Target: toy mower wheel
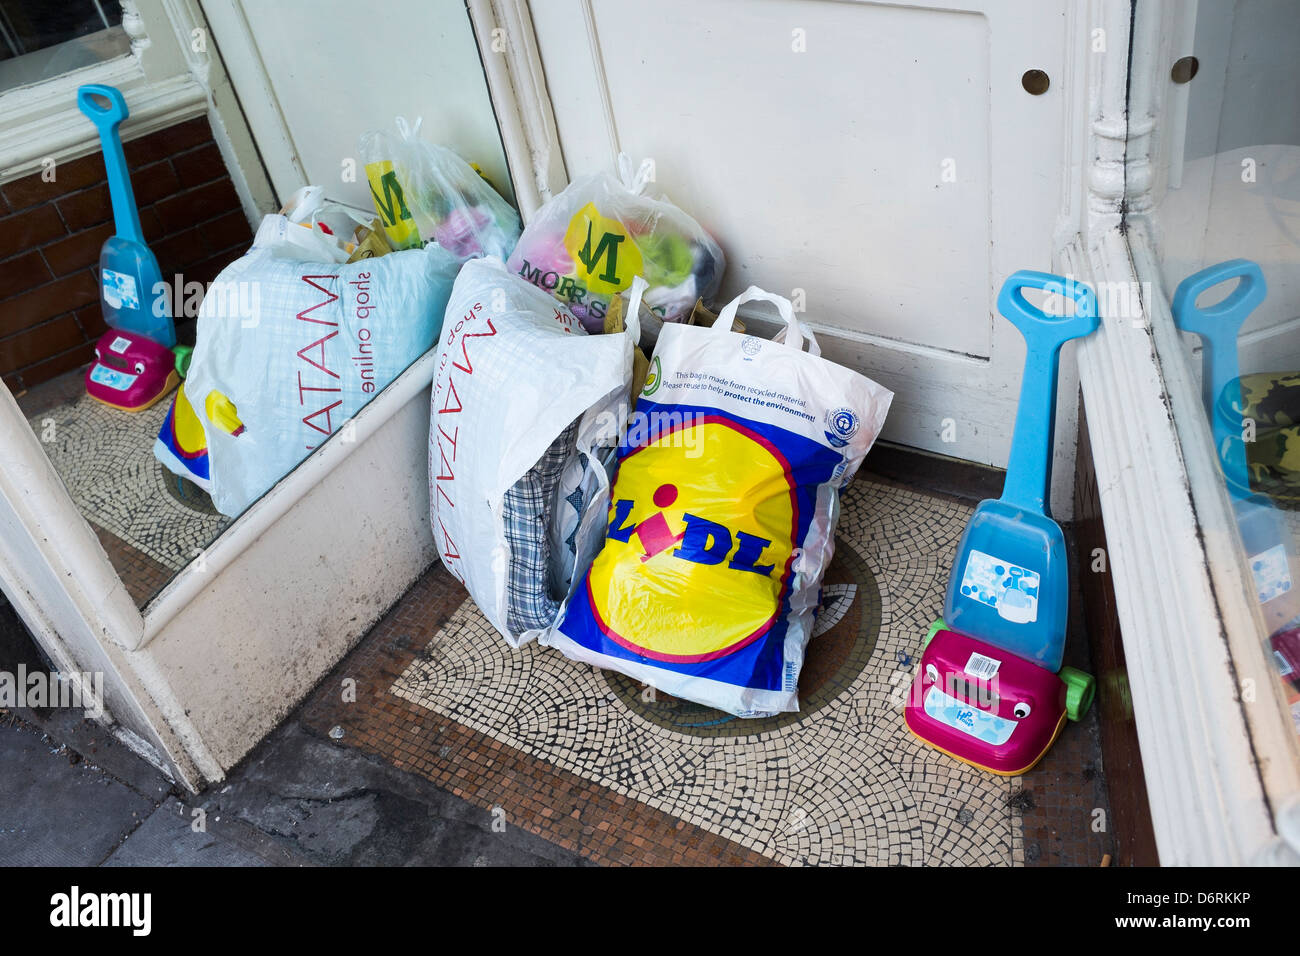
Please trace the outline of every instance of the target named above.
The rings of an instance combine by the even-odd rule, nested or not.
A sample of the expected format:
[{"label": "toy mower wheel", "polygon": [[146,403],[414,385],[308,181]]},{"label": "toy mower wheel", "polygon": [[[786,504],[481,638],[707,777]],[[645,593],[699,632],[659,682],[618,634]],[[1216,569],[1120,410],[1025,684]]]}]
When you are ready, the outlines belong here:
[{"label": "toy mower wheel", "polygon": [[937,632],[947,628],[945,621],[941,618],[937,618],[931,625],[922,643],[922,651],[924,651]]},{"label": "toy mower wheel", "polygon": [[1058,675],[1067,687],[1066,712],[1071,721],[1077,721],[1087,714],[1095,692],[1095,680],[1092,675],[1072,667],[1061,667]]}]

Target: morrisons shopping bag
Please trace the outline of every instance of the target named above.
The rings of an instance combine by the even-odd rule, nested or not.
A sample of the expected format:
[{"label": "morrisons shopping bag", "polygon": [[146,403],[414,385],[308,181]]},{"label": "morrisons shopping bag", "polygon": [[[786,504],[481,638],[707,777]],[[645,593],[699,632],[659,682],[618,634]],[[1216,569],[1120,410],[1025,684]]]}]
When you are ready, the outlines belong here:
[{"label": "morrisons shopping bag", "polygon": [[561,299],[590,332],[600,332],[612,298],[630,287],[634,276],[644,276],[648,283],[644,303],[663,320],[673,322],[687,318],[698,299],[712,300],[721,282],[726,260],[718,244],[695,220],[665,198],[646,194],[654,168],[648,159],[634,172],[627,154],[619,154],[619,177],[602,173],[577,179],[542,207],[523,232],[507,263],[511,271]]},{"label": "morrisons shopping bag", "polygon": [[[560,626],[541,638],[570,657],[624,673],[668,693],[748,718],[798,709],[797,682],[824,572],[832,556],[840,489],[852,478],[882,428],[893,394],[865,377],[821,358],[814,337],[798,323],[788,300],[752,287],[724,308],[712,328],[667,324],[662,328],[648,377],[621,443],[603,543]],[[738,305],[757,298],[776,304],[786,324],[781,342],[730,331]]]},{"label": "morrisons shopping bag", "polygon": [[629,315],[627,333],[588,336],[574,316],[549,295],[507,271],[498,259],[477,259],[464,264],[447,307],[432,390],[429,460],[430,516],[435,541],[444,565],[467,589],[483,613],[511,646],[519,647],[556,623],[572,586],[601,543],[609,478],[597,454],[601,446],[613,451],[629,400],[633,347],[639,333],[635,306]]},{"label": "morrisons shopping bag", "polygon": [[385,131],[370,131],[361,137],[359,145],[374,203],[393,249],[417,248],[432,241],[459,259],[486,256],[506,257],[513,248],[520,232],[519,217],[513,208],[463,159],[450,148],[425,142],[419,135],[421,122],[418,118],[412,127],[402,117],[397,117],[397,136]]}]

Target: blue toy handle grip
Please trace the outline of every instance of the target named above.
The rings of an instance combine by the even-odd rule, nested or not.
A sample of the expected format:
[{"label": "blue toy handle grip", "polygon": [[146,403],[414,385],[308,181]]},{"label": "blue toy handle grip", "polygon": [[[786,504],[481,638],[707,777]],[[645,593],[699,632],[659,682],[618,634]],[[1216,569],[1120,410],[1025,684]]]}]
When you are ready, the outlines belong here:
[{"label": "blue toy handle grip", "polygon": [[[1048,273],[1021,269],[1004,282],[998,297],[998,309],[1023,335],[1027,348],[1024,373],[1002,500],[1022,509],[1046,515],[1051,471],[1060,349],[1065,342],[1088,335],[1098,327],[1099,321],[1094,293],[1088,285]],[[1073,300],[1074,316],[1052,317],[1027,301],[1023,293],[1028,287]]]},{"label": "blue toy handle grip", "polygon": [[[87,84],[79,87],[77,93],[78,107],[98,127],[114,213],[116,235],[143,245],[142,231],[118,129],[121,122],[130,115],[122,93],[114,87],[101,84]],[[109,102],[107,106],[102,105],[100,98]]]},{"label": "blue toy handle grip", "polygon": [[[1211,423],[1215,443],[1230,493],[1238,500],[1252,495],[1241,429],[1241,415],[1244,411],[1239,390],[1238,335],[1249,314],[1267,297],[1267,284],[1259,265],[1250,260],[1236,259],[1210,266],[1185,278],[1176,288],[1171,307],[1176,326],[1180,330],[1198,335],[1202,342],[1202,400]],[[1195,300],[1208,290],[1233,279],[1241,279],[1236,288],[1222,301],[1206,308],[1197,307]],[[1219,397],[1235,382],[1238,388],[1232,418],[1227,418],[1218,406]]]},{"label": "blue toy handle grip", "polygon": [[[1215,402],[1229,383],[1239,378],[1237,340],[1240,329],[1250,314],[1267,296],[1267,285],[1260,267],[1250,260],[1236,259],[1214,265],[1188,276],[1178,286],[1173,297],[1171,310],[1177,327],[1182,331],[1200,335],[1203,344],[1202,393],[1207,412],[1212,415]],[[1224,300],[1207,308],[1197,307],[1196,301],[1203,293],[1220,284],[1238,278],[1241,282]]]},{"label": "blue toy handle grip", "polygon": [[[1090,287],[1074,280],[1047,273],[1021,269],[1008,278],[1004,283],[998,297],[998,310],[1021,332],[1030,348],[1059,348],[1064,342],[1090,334],[1099,324],[1095,297]],[[1050,316],[1027,301],[1023,293],[1026,288],[1038,289],[1075,301],[1075,313],[1072,317]]]},{"label": "blue toy handle grip", "polygon": [[[117,126],[130,115],[122,93],[116,88],[101,84],[85,84],[78,88],[77,96],[79,109],[100,128]],[[100,98],[109,101],[107,106],[101,105]]]}]

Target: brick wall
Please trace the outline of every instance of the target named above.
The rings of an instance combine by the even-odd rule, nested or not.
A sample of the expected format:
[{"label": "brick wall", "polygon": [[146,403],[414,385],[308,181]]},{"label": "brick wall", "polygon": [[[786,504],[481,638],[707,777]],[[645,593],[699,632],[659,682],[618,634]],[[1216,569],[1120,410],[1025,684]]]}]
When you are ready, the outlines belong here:
[{"label": "brick wall", "polygon": [[[56,166],[55,182],[43,182],[39,173],[0,186],[0,378],[16,393],[92,361],[94,343],[105,329],[99,297],[98,261],[101,244],[115,232],[102,154],[98,153]],[[180,272],[185,282],[210,280],[251,244],[251,232],[205,117],[201,117],[126,143],[124,148],[146,241],[156,255],[165,282]]]}]

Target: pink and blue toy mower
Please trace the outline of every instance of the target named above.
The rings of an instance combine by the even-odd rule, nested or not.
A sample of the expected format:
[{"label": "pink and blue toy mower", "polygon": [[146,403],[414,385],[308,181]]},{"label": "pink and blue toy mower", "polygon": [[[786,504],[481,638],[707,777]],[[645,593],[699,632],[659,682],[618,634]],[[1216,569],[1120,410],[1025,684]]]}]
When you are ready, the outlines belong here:
[{"label": "pink and blue toy mower", "polygon": [[[1089,708],[1095,688],[1091,675],[1062,666],[1068,609],[1068,568],[1063,531],[1047,514],[1060,350],[1065,342],[1091,334],[1099,325],[1094,295],[1087,286],[1046,273],[1020,270],[1005,281],[998,298],[999,311],[1025,336],[1027,352],[1010,457],[1002,497],[979,503],[960,542],[950,575],[943,619],[932,625],[904,711],[906,725],[920,739],[956,758],[998,774],[1011,775],[1027,772],[1046,753],[1068,718],[1079,719]],[[1074,302],[1074,315],[1053,319],[1025,299],[1024,289],[1038,289]]]},{"label": "pink and blue toy mower", "polygon": [[173,320],[157,260],[145,244],[118,128],[129,112],[121,92],[110,86],[91,84],[78,87],[77,104],[99,130],[115,224],[115,234],[106,240],[101,250],[99,268],[103,314],[109,329],[96,344],[96,360],[86,373],[86,388],[90,397],[105,404],[131,412],[149,408],[175,386],[184,369],[177,366],[176,337]]},{"label": "pink and blue toy mower", "polygon": [[[1284,516],[1266,496],[1254,492],[1250,486],[1243,426],[1243,403],[1238,354],[1238,334],[1249,315],[1266,299],[1267,289],[1261,268],[1251,260],[1239,259],[1213,265],[1184,279],[1175,291],[1171,308],[1178,330],[1198,335],[1202,343],[1202,395],[1242,542],[1247,553],[1258,600],[1270,630],[1289,625],[1300,612],[1300,591],[1291,579],[1292,539]],[[1197,306],[1196,300],[1212,289],[1235,279],[1238,283],[1222,301],[1207,307]]]},{"label": "pink and blue toy mower", "polygon": [[114,329],[150,339],[169,349],[177,343],[174,324],[157,260],[145,243],[118,127],[130,114],[120,90],[102,84],[87,84],[78,88],[77,105],[97,128],[100,137],[115,225],[115,234],[104,241],[99,262],[102,307],[106,323]]}]

